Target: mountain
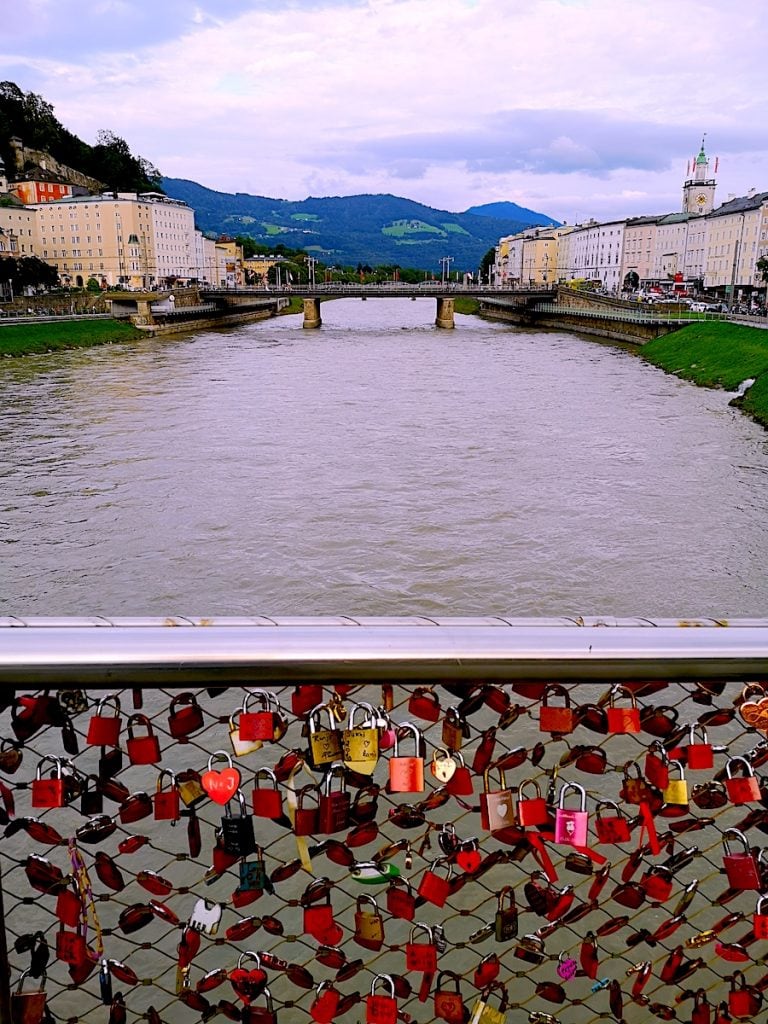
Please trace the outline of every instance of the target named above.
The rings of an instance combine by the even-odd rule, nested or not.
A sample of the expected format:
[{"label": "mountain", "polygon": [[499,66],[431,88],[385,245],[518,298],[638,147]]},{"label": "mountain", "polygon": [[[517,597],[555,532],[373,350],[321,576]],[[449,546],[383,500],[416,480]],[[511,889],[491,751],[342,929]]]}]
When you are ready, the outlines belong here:
[{"label": "mountain", "polygon": [[502,201],[469,208],[466,213],[498,219],[514,219],[523,221],[532,226],[537,226],[543,223],[555,226],[561,226],[558,222],[537,212],[521,207],[513,202]]},{"label": "mountain", "polygon": [[398,265],[404,268],[440,269],[439,261],[444,257],[452,257],[451,271],[475,271],[484,255],[503,236],[513,234],[531,226],[553,223],[551,218],[508,204],[497,204],[521,211],[521,216],[493,216],[474,212],[454,213],[443,211],[406,199],[384,194],[318,198],[311,197],[301,201],[289,201],[239,193],[233,194],[214,191],[187,179],[162,178],[162,187],[168,196],[184,201],[195,210],[197,226],[207,233],[251,236],[258,243],[274,247],[281,244],[293,249],[303,249],[326,263],[344,266],[371,265]]}]

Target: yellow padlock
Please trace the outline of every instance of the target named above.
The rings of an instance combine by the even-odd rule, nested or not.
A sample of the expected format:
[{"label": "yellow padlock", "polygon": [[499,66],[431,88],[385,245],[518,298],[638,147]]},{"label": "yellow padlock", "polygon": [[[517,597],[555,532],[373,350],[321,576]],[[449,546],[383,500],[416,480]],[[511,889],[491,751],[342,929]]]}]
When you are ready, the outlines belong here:
[{"label": "yellow padlock", "polygon": [[[375,713],[372,705],[354,704],[349,716],[349,727],[342,732],[342,759],[345,766],[356,773],[367,775],[372,775],[375,770],[379,756],[379,731],[375,724]],[[355,718],[358,711],[362,711],[365,716],[361,726],[355,725]]]},{"label": "yellow padlock", "polygon": [[687,805],[689,801],[687,780],[686,781],[682,764],[678,761],[670,761],[669,766],[670,773],[675,766],[679,773],[679,778],[675,779],[669,778],[667,787],[663,791],[663,798],[666,803],[676,805]]}]

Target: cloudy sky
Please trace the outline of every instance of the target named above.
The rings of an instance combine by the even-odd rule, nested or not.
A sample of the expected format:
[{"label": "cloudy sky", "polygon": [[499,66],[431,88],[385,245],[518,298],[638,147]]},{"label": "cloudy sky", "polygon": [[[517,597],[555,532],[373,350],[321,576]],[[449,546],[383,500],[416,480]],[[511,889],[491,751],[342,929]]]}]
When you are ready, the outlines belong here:
[{"label": "cloudy sky", "polygon": [[679,210],[686,167],[706,134],[706,152],[719,160],[717,201],[768,187],[768,121],[765,108],[768,7],[761,0],[322,0],[3,0],[0,24],[0,77],[45,97],[64,126],[92,144],[99,129],[110,129],[168,176],[189,178],[213,189],[288,199],[387,192],[451,211],[507,199],[567,222]]}]

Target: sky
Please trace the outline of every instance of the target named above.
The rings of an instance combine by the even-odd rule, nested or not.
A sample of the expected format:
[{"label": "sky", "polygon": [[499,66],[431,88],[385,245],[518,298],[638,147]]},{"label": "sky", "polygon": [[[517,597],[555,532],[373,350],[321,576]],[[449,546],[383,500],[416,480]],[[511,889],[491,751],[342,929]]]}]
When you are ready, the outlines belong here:
[{"label": "sky", "polygon": [[568,223],[680,211],[686,168],[704,141],[707,154],[718,161],[716,204],[751,190],[768,191],[768,120],[765,109],[768,8],[763,0],[340,0],[4,0],[0,25],[0,77],[45,98],[68,129],[90,144],[102,128],[113,132],[167,176],[190,179],[212,189],[288,199],[387,192],[456,213],[489,202],[510,201]]}]

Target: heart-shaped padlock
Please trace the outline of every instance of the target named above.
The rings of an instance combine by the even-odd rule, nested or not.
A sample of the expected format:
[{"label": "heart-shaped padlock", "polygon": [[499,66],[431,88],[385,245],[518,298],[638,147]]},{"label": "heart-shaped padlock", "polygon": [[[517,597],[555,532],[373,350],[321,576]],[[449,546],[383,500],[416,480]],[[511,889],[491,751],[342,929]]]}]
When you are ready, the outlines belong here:
[{"label": "heart-shaped padlock", "polygon": [[562,952],[559,957],[556,970],[559,977],[564,980],[569,980],[575,976],[577,969],[577,963],[575,959]]},{"label": "heart-shaped padlock", "polygon": [[433,752],[432,760],[430,766],[430,770],[433,776],[440,782],[445,783],[449,781],[455,775],[458,764],[456,760],[446,748],[436,748]]},{"label": "heart-shaped padlock", "polygon": [[[210,798],[220,805],[224,805],[230,801],[237,791],[240,785],[241,779],[240,771],[233,766],[231,758],[228,753],[221,751],[216,751],[208,759],[208,769],[201,777],[201,785]],[[217,771],[212,768],[214,760],[226,760],[229,766],[221,771]]]}]

